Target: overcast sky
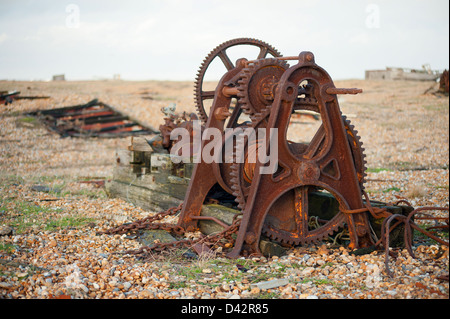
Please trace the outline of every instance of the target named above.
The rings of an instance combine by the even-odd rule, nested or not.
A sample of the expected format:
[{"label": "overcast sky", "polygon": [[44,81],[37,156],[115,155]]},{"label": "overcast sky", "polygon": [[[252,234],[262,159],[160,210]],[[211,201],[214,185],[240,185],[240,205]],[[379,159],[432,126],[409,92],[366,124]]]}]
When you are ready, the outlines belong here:
[{"label": "overcast sky", "polygon": [[205,56],[215,47],[225,41],[240,37],[252,37],[268,42],[286,56],[298,55],[301,51],[308,50],[315,54],[316,62],[327,70],[334,79],[364,78],[364,71],[368,69],[383,69],[387,66],[421,68],[423,64],[429,63],[432,69],[449,69],[449,0],[443,0],[275,0],[127,0],[68,1],[54,0],[0,0],[0,79],[33,80],[49,80],[54,74],[65,74],[67,80],[110,78],[116,73],[126,80],[194,80],[197,71]]}]

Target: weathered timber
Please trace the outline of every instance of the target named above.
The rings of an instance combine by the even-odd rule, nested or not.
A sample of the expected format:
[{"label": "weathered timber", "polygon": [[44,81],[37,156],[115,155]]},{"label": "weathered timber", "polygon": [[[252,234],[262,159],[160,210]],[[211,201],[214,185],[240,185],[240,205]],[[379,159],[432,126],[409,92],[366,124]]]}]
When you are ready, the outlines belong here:
[{"label": "weathered timber", "polygon": [[143,137],[131,137],[131,145],[129,146],[129,150],[131,151],[148,152],[152,153],[154,151],[153,150],[150,145],[147,141],[147,139]]},{"label": "weathered timber", "polygon": [[108,196],[122,199],[146,210],[157,212],[167,210],[168,208],[177,206],[184,201],[182,199],[178,199],[169,195],[152,190],[147,188],[115,181],[107,181],[105,184]]},{"label": "weathered timber", "polygon": [[106,182],[105,185],[106,191],[110,197],[115,197],[123,199],[146,210],[157,211],[162,211],[178,205],[183,202],[189,179],[180,177],[185,175],[184,167],[179,167],[171,162],[169,154],[154,154],[150,151],[140,151],[116,150],[116,165],[113,170],[113,179]]},{"label": "weathered timber", "polygon": [[169,195],[172,197],[183,200],[186,187],[187,181],[179,177],[168,174],[159,174],[155,173],[151,174],[138,174],[134,173],[132,168],[117,166],[113,169],[114,177],[110,182],[114,182],[150,190],[150,191]]}]

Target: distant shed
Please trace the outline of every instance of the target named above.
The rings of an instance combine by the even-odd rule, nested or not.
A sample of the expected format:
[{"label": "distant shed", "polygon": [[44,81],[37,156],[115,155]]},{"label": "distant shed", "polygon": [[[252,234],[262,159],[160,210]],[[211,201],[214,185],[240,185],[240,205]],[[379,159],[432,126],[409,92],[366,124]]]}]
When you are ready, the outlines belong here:
[{"label": "distant shed", "polygon": [[402,68],[392,67],[388,67],[384,70],[365,70],[365,80],[402,80],[425,81],[436,81],[440,76],[440,71],[435,71],[425,68],[422,70]]},{"label": "distant shed", "polygon": [[64,74],[61,74],[57,75],[53,75],[53,76],[52,80],[55,81],[65,81],[65,76]]}]

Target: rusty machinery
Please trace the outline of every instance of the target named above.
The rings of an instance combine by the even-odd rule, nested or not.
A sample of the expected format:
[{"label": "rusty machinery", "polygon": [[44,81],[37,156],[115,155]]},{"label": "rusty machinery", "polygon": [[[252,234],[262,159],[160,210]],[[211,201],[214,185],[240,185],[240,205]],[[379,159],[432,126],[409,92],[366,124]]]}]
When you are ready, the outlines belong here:
[{"label": "rusty machinery", "polygon": [[[142,229],[163,229],[180,236],[197,229],[200,221],[209,219],[225,229],[194,240],[189,238],[166,243],[155,243],[124,253],[136,255],[184,246],[193,248],[199,255],[209,251],[210,246],[230,248],[229,244],[235,242],[227,256],[233,258],[260,254],[259,239],[264,236],[287,246],[306,244],[326,239],[334,233],[334,240],[346,231],[350,238],[349,249],[361,249],[359,253],[367,253],[380,246],[384,246],[386,271],[392,276],[388,266],[390,251],[390,232],[403,223],[403,243],[412,257],[413,229],[448,247],[448,242],[432,233],[434,228],[448,228],[448,217],[436,217],[425,212],[436,210],[449,212],[447,207],[422,207],[415,209],[405,200],[400,200],[391,207],[387,204],[370,200],[364,189],[366,164],[364,152],[358,133],[339,109],[337,94],[357,94],[362,90],[336,88],[327,72],[315,63],[315,56],[310,52],[302,52],[296,57],[284,57],[273,47],[257,39],[241,38],[225,42],[210,52],[201,65],[195,84],[195,100],[198,114],[175,114],[170,107],[163,112],[166,116],[159,135],[147,142],[156,154],[168,154],[177,140],[171,140],[171,132],[178,127],[186,128],[190,135],[189,150],[195,150],[193,140],[198,133],[193,128],[194,121],[199,119],[203,122],[201,134],[208,128],[216,128],[221,135],[221,152],[217,152],[215,160],[206,162],[202,156],[192,169],[192,163],[178,163],[189,181],[184,200],[180,205],[154,215],[104,231],[98,234],[121,234]],[[287,129],[304,113],[320,120],[309,141],[291,141]],[[260,170],[265,164],[248,160],[271,142],[278,145],[278,169],[270,174],[262,174]],[[227,128],[236,129],[255,129],[278,129],[277,140],[271,140],[270,135],[254,140],[247,138],[234,141],[231,153],[226,147],[233,135],[227,135]],[[205,216],[202,208],[212,199],[228,205],[232,201],[237,213],[230,225],[214,216]],[[213,61],[221,61],[227,70],[214,90],[204,87],[205,74]],[[238,46],[249,46],[256,49],[256,59],[238,58],[234,64],[226,50]],[[447,224],[424,229],[414,223],[413,219],[443,221]],[[156,223],[166,216],[178,214],[178,224]],[[201,140],[201,151],[209,149],[214,140]],[[374,227],[381,224],[381,230]]]},{"label": "rusty machinery", "polygon": [[[216,185],[235,197],[242,214],[235,244],[228,257],[236,258],[241,255],[260,254],[259,243],[261,233],[283,244],[297,245],[321,240],[342,227],[347,227],[350,238],[350,248],[363,248],[373,245],[367,211],[364,207],[362,196],[365,173],[365,154],[357,132],[340,110],[337,95],[361,93],[360,89],[337,89],[328,73],[316,63],[313,53],[305,51],[294,57],[283,57],[275,48],[259,40],[243,38],[228,41],[217,47],[207,56],[200,68],[195,85],[195,99],[199,117],[204,122],[204,128],[216,128],[222,132],[222,161],[206,162],[202,159],[194,168],[177,225],[187,230],[194,230],[201,218],[200,212],[205,199],[212,188]],[[242,155],[245,159],[257,150],[262,140],[252,144],[245,138],[244,154],[228,154],[224,147],[227,137],[224,128],[278,128],[278,168],[274,174],[261,174],[259,168],[266,164],[223,160],[225,157]],[[288,141],[287,132],[291,117],[300,112],[310,112],[320,115],[322,122],[309,143]],[[309,206],[312,194],[319,191],[332,195],[339,202],[339,209],[327,218],[320,220],[320,227],[310,228],[309,222],[314,213]],[[203,89],[205,74],[210,64],[216,58],[221,59],[227,70],[214,91]],[[228,48],[245,45],[257,48],[258,54],[255,60],[241,58],[233,63],[226,52]],[[202,140],[202,150],[212,141]],[[268,146],[271,141],[267,134],[265,142]],[[208,110],[208,99],[212,104]]]}]

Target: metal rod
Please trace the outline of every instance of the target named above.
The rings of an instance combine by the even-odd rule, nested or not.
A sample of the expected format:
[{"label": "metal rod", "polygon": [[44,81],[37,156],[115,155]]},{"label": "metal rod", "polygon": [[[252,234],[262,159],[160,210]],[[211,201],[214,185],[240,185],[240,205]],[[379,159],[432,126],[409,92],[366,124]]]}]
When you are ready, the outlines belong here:
[{"label": "metal rod", "polygon": [[214,217],[208,216],[192,216],[189,218],[196,220],[210,220],[215,222],[221,226],[225,228],[227,228],[230,226],[220,220]]},{"label": "metal rod", "polygon": [[326,91],[327,94],[355,94],[362,93],[362,89],[354,88],[328,88]]}]

